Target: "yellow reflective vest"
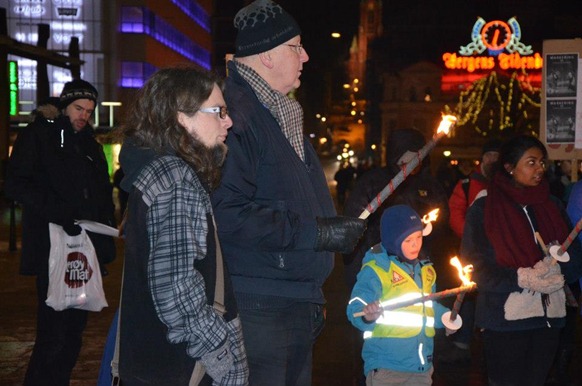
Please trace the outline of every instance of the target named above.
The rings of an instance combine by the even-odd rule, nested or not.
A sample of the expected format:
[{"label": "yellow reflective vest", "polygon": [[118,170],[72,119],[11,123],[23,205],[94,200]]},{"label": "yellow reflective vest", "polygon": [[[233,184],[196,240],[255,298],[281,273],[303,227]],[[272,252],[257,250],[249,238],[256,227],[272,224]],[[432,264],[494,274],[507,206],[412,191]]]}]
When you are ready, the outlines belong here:
[{"label": "yellow reflective vest", "polygon": [[[419,335],[423,330],[427,337],[434,337],[435,333],[434,326],[435,322],[433,305],[432,301],[426,301],[389,311],[385,311],[376,321],[373,331],[364,332],[364,338],[376,337],[407,338]],[[411,276],[395,263],[391,262],[388,271],[378,266],[373,260],[363,265],[372,268],[380,279],[382,286],[382,296],[380,301],[383,306],[429,295],[436,280],[436,271],[432,265],[421,266],[422,289],[420,289]]]}]

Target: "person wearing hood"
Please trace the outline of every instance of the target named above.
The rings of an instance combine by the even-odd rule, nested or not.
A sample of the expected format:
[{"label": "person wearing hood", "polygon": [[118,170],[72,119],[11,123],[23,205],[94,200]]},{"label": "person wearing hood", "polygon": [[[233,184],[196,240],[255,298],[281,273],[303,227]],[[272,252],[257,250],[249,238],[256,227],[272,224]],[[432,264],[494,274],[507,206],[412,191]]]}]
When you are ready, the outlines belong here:
[{"label": "person wearing hood", "polygon": [[217,237],[210,194],[219,184],[222,166],[228,150],[224,142],[232,124],[222,92],[220,79],[213,73],[188,66],[179,66],[160,70],[150,77],[138,94],[122,132],[124,139],[120,159],[125,175],[122,186],[130,192],[125,223],[125,264],[119,315],[119,376],[122,384],[127,386],[140,385],[248,385],[248,368],[240,321],[229,274],[221,253],[221,246]]},{"label": "person wearing hood", "polygon": [[[430,168],[430,160],[427,156],[418,167],[410,173],[407,177],[376,211],[368,217],[367,229],[352,252],[342,256],[345,266],[345,278],[347,287],[351,289],[354,284],[365,254],[370,248],[380,242],[380,219],[385,209],[396,204],[407,204],[422,216],[435,209],[439,209],[438,220],[433,224],[434,230],[424,243],[425,247],[435,252],[441,252],[440,244],[448,240],[445,236],[448,226],[448,201],[446,193],[436,178],[431,175]],[[344,206],[344,215],[358,217],[366,207],[401,169],[403,164],[411,160],[426,142],[422,133],[416,129],[410,128],[392,130],[386,146],[387,162],[385,167],[370,170],[358,179]],[[437,254],[434,260],[444,260],[445,255]]]},{"label": "person wearing hood", "polygon": [[[89,120],[95,109],[98,93],[94,86],[84,80],[76,79],[66,83],[59,98],[54,98],[36,109],[34,121],[20,131],[14,145],[8,166],[5,188],[6,196],[18,202],[22,207],[22,248],[20,273],[24,275],[36,275],[38,302],[36,339],[23,385],[68,385],[71,372],[77,360],[82,344],[82,335],[87,322],[88,311],[74,309],[57,311],[46,305],[49,280],[49,223],[60,224],[69,235],[78,235],[82,229],[73,222],[81,218],[115,226],[114,207],[107,163],[102,147],[95,139]],[[115,245],[112,237],[87,232],[94,246],[101,266],[115,259]]]},{"label": "person wearing hood", "polygon": [[388,311],[381,306],[431,294],[436,290],[436,272],[432,264],[422,251],[423,237],[430,232],[431,226],[424,226],[419,216],[409,205],[395,205],[386,209],[381,216],[381,242],[370,249],[366,254],[347,308],[348,319],[358,330],[363,331],[364,342],[362,352],[367,385],[432,385],[434,339],[435,329],[446,327],[441,320],[447,309],[436,301],[426,301]]}]

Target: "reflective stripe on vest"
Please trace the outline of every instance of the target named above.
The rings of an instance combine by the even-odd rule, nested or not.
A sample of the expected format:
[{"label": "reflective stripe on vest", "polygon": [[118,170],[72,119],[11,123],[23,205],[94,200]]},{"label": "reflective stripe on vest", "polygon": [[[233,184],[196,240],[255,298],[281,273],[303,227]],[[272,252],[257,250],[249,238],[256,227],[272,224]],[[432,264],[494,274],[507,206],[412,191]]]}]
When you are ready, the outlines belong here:
[{"label": "reflective stripe on vest", "polygon": [[[412,305],[389,311],[384,311],[382,315],[376,320],[374,330],[364,332],[364,338],[377,337],[406,338],[412,337],[421,333],[424,328],[425,335],[432,338],[435,334],[433,301],[417,302]],[[364,265],[373,269],[381,280],[383,294],[380,301],[383,306],[421,297],[431,292],[436,279],[436,273],[432,264],[421,267],[422,287],[422,292],[418,287],[413,278],[395,263],[391,262],[388,272],[377,265],[373,260]]]}]

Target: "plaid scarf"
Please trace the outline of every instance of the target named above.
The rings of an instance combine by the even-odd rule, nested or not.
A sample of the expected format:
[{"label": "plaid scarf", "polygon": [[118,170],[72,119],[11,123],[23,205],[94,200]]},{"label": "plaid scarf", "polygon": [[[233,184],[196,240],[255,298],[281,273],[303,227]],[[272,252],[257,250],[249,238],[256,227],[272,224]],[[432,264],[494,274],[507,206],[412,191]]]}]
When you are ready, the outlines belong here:
[{"label": "plaid scarf", "polygon": [[280,126],[283,133],[302,161],[305,161],[305,156],[303,138],[303,111],[301,106],[298,102],[271,88],[268,83],[251,68],[237,61],[234,61],[239,74],[247,81],[255,93],[260,102],[267,107]]}]

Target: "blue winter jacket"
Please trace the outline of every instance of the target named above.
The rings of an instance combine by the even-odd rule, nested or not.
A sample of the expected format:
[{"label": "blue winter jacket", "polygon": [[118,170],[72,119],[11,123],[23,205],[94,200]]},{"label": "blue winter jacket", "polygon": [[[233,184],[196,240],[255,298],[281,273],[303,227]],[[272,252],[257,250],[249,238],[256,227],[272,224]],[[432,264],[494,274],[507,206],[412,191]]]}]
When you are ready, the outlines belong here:
[{"label": "blue winter jacket", "polygon": [[[422,332],[418,335],[408,338],[371,338],[365,339],[362,351],[362,356],[364,360],[364,373],[366,374],[375,369],[387,369],[395,371],[420,373],[431,369],[433,360],[434,339]],[[380,279],[374,270],[368,266],[364,266],[358,275],[356,283],[352,291],[351,300],[347,307],[347,316],[351,323],[361,331],[372,331],[376,323],[368,323],[360,316],[354,317],[354,314],[362,311],[365,305],[380,299],[383,291]],[[379,244],[366,252],[362,265],[374,260],[377,265],[388,270],[391,264],[395,264],[410,274],[420,290],[422,288],[421,267],[427,264],[433,264],[428,260],[422,260],[417,264],[402,263],[396,256],[388,255],[384,248]],[[437,302],[433,302],[435,324],[435,328],[445,328],[440,318],[448,309]],[[431,292],[435,291],[434,285]]]},{"label": "blue winter jacket", "polygon": [[225,98],[233,124],[226,141],[229,149],[223,172],[221,185],[213,194],[212,199],[223,252],[231,275],[240,308],[259,307],[256,300],[244,302],[252,297],[261,296],[284,298],[294,301],[324,302],[321,287],[333,268],[333,254],[329,252],[316,252],[314,248],[316,237],[316,216],[327,217],[336,214],[322,167],[312,146],[305,140],[305,161],[301,160],[283,133],[278,123],[266,107],[262,105],[249,85],[238,73],[232,61],[228,66],[229,75],[226,81]]}]

